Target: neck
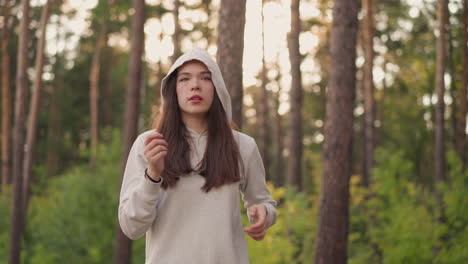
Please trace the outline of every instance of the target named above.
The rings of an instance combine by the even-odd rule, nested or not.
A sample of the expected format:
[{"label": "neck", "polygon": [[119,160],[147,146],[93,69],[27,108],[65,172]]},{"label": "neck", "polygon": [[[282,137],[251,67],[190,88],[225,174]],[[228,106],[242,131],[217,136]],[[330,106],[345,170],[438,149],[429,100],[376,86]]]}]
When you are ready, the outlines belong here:
[{"label": "neck", "polygon": [[187,128],[189,128],[200,134],[204,133],[208,128],[208,122],[206,116],[184,116],[183,115],[182,120]]}]

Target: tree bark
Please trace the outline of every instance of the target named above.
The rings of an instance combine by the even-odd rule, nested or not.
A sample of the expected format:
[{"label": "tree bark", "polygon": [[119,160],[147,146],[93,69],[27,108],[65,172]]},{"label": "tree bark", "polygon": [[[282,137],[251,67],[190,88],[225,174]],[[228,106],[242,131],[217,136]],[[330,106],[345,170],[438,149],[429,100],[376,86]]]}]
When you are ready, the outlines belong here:
[{"label": "tree bark", "polygon": [[267,72],[265,58],[265,54],[264,21],[264,4],[265,0],[262,0],[261,10],[262,26],[262,59],[261,82],[260,91],[258,101],[258,107],[259,111],[258,115],[259,137],[259,148],[263,161],[265,167],[267,172],[267,178],[269,181],[269,160],[268,151],[269,141],[269,137],[268,133],[269,129],[268,122],[269,124],[269,118],[268,110],[269,100],[268,91],[266,90],[267,78]]},{"label": "tree bark", "polygon": [[275,144],[273,145],[274,149],[274,182],[276,186],[284,186],[285,182],[283,167],[283,144],[282,121],[282,117],[279,113],[280,102],[281,86],[280,79],[281,81],[281,75],[280,68],[279,64],[276,66],[278,74],[276,78],[276,82],[278,86],[278,90],[275,94],[273,99],[274,111],[273,115],[274,117],[274,127],[273,125],[274,140]]},{"label": "tree bark", "polygon": [[99,135],[98,131],[99,121],[98,109],[99,97],[99,82],[101,61],[100,59],[101,55],[101,51],[106,44],[107,38],[107,26],[105,22],[104,22],[100,29],[98,37],[95,51],[93,56],[91,68],[90,73],[90,108],[91,122],[90,126],[91,144],[91,152],[90,163],[92,167],[94,167],[96,160],[98,141]]},{"label": "tree bark", "polygon": [[[50,177],[57,175],[58,171],[60,138],[61,125],[61,101],[64,84],[63,59],[61,59],[65,56],[57,51],[55,55],[54,70],[54,79],[52,87],[51,85],[50,98],[48,120],[47,143],[46,166],[47,176]],[[57,31],[55,41],[58,42],[62,40],[65,41],[67,38],[61,39],[60,31]],[[56,24],[56,28],[60,28],[62,24],[60,18]]]},{"label": "tree bark", "polygon": [[172,12],[174,20],[174,34],[172,35],[174,50],[174,51],[171,59],[173,64],[181,54],[180,41],[180,27],[179,18],[180,0],[174,0],[173,3],[174,6]]},{"label": "tree bark", "polygon": [[374,31],[373,22],[372,0],[364,0],[365,15],[364,22],[364,27],[363,31],[364,35],[365,62],[364,69],[364,103],[365,109],[364,144],[365,148],[364,155],[364,159],[363,182],[365,186],[369,186],[371,182],[371,171],[373,167],[374,159],[374,154],[375,132],[374,126],[375,114],[375,104],[373,76],[373,63],[374,59],[373,42]]},{"label": "tree bark", "polygon": [[40,25],[40,34],[37,51],[35,66],[35,77],[32,90],[33,94],[31,98],[30,104],[27,135],[26,138],[26,143],[25,156],[23,166],[23,176],[24,180],[23,185],[23,201],[24,212],[26,212],[29,198],[29,189],[32,166],[34,162],[34,154],[35,150],[38,121],[38,115],[39,113],[43,70],[44,60],[44,51],[46,43],[46,33],[49,14],[50,1],[48,0],[43,7],[42,10]]},{"label": "tree bark", "polygon": [[112,94],[112,89],[111,70],[112,66],[115,61],[113,57],[113,52],[111,49],[107,49],[106,55],[106,69],[104,75],[103,93],[103,97],[107,99],[103,101],[103,118],[102,122],[105,127],[107,126],[110,127],[112,126],[112,102],[111,98]]},{"label": "tree bark", "polygon": [[467,167],[467,163],[468,163],[466,150],[467,146],[466,140],[467,141],[465,129],[466,129],[466,119],[468,108],[468,100],[467,96],[468,90],[468,0],[464,0],[463,23],[463,34],[462,57],[463,55],[462,84],[459,93],[460,95],[456,97],[460,99],[458,104],[459,108],[458,115],[458,126],[456,136],[458,138],[457,143],[458,148],[457,150],[462,161],[464,171]]},{"label": "tree bark", "polygon": [[[133,7],[135,10],[132,23],[132,34],[131,51],[129,65],[129,72],[128,85],[126,99],[126,108],[124,118],[125,122],[123,139],[124,149],[122,161],[122,174],[131,147],[137,136],[138,121],[140,101],[140,89],[142,81],[142,60],[144,41],[145,4],[145,0],[133,0]],[[124,235],[119,226],[117,228],[117,238],[114,256],[114,263],[119,264],[125,264],[130,263],[131,257],[131,241]]]},{"label": "tree bark", "polygon": [[438,0],[438,25],[439,35],[437,39],[436,83],[435,92],[437,96],[437,102],[435,108],[435,182],[436,186],[435,191],[435,196],[439,206],[439,222],[444,222],[444,210],[442,192],[439,185],[445,181],[445,167],[446,159],[445,155],[444,130],[444,116],[445,104],[444,102],[445,86],[444,76],[446,68],[446,45],[447,41],[446,37],[447,15],[447,0]]},{"label": "tree bark", "polygon": [[242,128],[242,118],[243,114],[242,110],[243,98],[243,75],[242,71],[243,59],[244,37],[246,0],[221,0],[219,15],[217,50],[217,60],[219,65],[228,90],[232,100],[233,120],[240,129]]},{"label": "tree bark", "polygon": [[290,107],[288,131],[289,154],[287,168],[287,184],[294,186],[299,190],[302,188],[302,172],[301,168],[302,160],[302,96],[303,93],[302,88],[300,64],[302,60],[299,48],[299,37],[301,29],[300,11],[299,10],[300,0],[291,0],[291,30],[288,36],[288,46],[291,65],[291,76],[292,78],[290,94]]},{"label": "tree bark", "polygon": [[349,214],[349,180],[351,172],[352,156],[353,113],[355,93],[356,71],[355,61],[356,55],[356,43],[358,24],[357,16],[359,5],[359,1],[335,0],[333,10],[333,22],[331,34],[330,61],[330,79],[327,93],[325,126],[324,130],[325,138],[323,148],[324,170],[319,208],[319,214],[318,229],[315,246],[315,264],[328,263],[346,263],[347,255],[347,241]]},{"label": "tree bark", "polygon": [[5,193],[7,185],[11,184],[10,170],[11,172],[11,159],[10,161],[11,149],[10,143],[11,135],[11,104],[10,81],[10,58],[8,50],[9,32],[9,24],[10,10],[9,1],[4,1],[3,12],[4,20],[3,25],[1,46],[2,52],[2,125],[1,142],[2,146],[1,155],[2,164],[1,162],[2,187],[1,192]]},{"label": "tree bark", "polygon": [[23,184],[22,165],[24,150],[26,113],[27,109],[26,101],[28,96],[28,84],[27,73],[28,51],[29,29],[29,10],[30,8],[28,0],[22,0],[22,16],[20,24],[17,71],[16,78],[16,91],[15,118],[13,156],[13,196],[11,222],[10,251],[9,260],[9,264],[19,264],[20,260],[21,244],[24,225],[23,197],[22,192]]}]

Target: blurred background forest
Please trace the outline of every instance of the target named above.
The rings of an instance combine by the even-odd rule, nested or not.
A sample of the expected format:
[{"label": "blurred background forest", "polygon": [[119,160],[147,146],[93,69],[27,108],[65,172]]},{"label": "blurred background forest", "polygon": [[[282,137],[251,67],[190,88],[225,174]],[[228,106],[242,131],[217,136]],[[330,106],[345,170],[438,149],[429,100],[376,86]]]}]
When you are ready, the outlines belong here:
[{"label": "blurred background forest", "polygon": [[117,209],[122,170],[128,151],[136,135],[150,128],[153,106],[158,102],[160,81],[176,57],[195,46],[206,49],[219,63],[233,101],[233,118],[241,131],[255,137],[263,158],[272,195],[278,202],[278,220],[261,243],[247,238],[251,263],[465,263],[468,259],[468,176],[467,167],[468,11],[467,0],[388,0],[384,1],[310,0],[99,0],[2,0],[1,5],[1,127],[0,263],[144,263],[144,238],[132,243],[121,234],[117,224]]}]

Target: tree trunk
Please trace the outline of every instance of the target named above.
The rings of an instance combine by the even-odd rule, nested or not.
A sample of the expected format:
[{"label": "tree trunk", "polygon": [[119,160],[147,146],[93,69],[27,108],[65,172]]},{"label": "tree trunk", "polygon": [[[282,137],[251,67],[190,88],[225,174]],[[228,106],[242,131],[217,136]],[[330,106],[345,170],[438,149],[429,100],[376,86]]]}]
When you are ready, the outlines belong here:
[{"label": "tree trunk", "polygon": [[172,12],[174,20],[174,34],[172,35],[174,50],[174,51],[171,59],[173,64],[181,54],[180,41],[180,27],[179,18],[180,0],[174,0],[173,3],[174,6]]},{"label": "tree trunk", "polygon": [[201,3],[203,11],[204,10],[206,14],[208,19],[207,20],[206,26],[202,29],[203,38],[206,39],[207,43],[207,48],[208,48],[213,45],[216,45],[216,39],[214,38],[214,34],[212,29],[208,26],[212,18],[212,9],[211,4],[212,0],[205,0]]},{"label": "tree trunk", "polygon": [[[375,96],[374,94],[375,88],[373,80],[373,69],[374,53],[373,48],[374,26],[373,7],[372,0],[363,0],[363,6],[365,10],[365,16],[363,22],[364,43],[363,44],[365,52],[364,79],[364,105],[365,109],[364,126],[364,148],[363,171],[363,182],[369,191],[369,198],[375,195],[372,189],[372,170],[374,166],[374,153],[376,141],[375,116],[376,112],[375,105]],[[370,239],[370,244],[374,252],[375,263],[382,263],[382,251],[379,245],[374,239]],[[377,229],[377,221],[375,212],[371,211],[369,212],[370,221],[369,228],[370,230]]]},{"label": "tree trunk", "polygon": [[242,118],[243,114],[242,110],[243,98],[243,76],[242,72],[244,39],[245,16],[246,0],[221,0],[219,15],[217,50],[217,61],[219,65],[228,90],[232,100],[233,120],[240,129],[242,128]]},{"label": "tree trunk", "polygon": [[91,68],[90,73],[90,106],[91,122],[90,126],[91,144],[91,152],[90,163],[92,167],[94,167],[96,160],[98,141],[99,134],[98,131],[98,118],[99,86],[100,68],[101,62],[100,58],[102,49],[106,45],[107,37],[107,26],[105,22],[101,27],[98,37],[95,51],[93,56]]},{"label": "tree trunk", "polygon": [[274,182],[276,186],[284,186],[285,180],[283,168],[283,144],[282,121],[282,117],[279,113],[280,102],[281,86],[280,82],[281,78],[280,66],[277,64],[277,70],[278,74],[276,78],[276,82],[278,86],[278,90],[275,94],[273,99],[274,111],[273,115],[274,117],[274,127],[273,125],[274,140],[275,144],[273,145],[274,149]]},{"label": "tree trunk", "polygon": [[2,33],[1,47],[2,51],[2,122],[1,142],[2,146],[1,153],[1,163],[2,187],[1,192],[5,193],[7,185],[11,184],[10,170],[11,172],[11,159],[10,161],[11,149],[10,143],[11,135],[11,106],[10,83],[10,58],[8,50],[9,32],[9,22],[10,10],[9,1],[5,1],[3,8],[4,21]]},{"label": "tree trunk", "polygon": [[462,84],[459,93],[460,95],[456,97],[460,99],[459,100],[458,123],[457,121],[458,126],[456,136],[458,138],[457,143],[458,148],[457,150],[461,158],[464,171],[467,167],[467,163],[468,163],[466,150],[467,146],[466,140],[467,141],[465,129],[466,129],[466,120],[468,104],[467,100],[468,86],[468,0],[464,0],[463,23],[463,34],[462,57],[463,55]]},{"label": "tree trunk", "polygon": [[439,212],[438,221],[442,224],[444,221],[444,210],[442,194],[439,184],[445,182],[445,155],[444,132],[444,112],[445,106],[444,99],[445,87],[444,76],[446,68],[446,44],[447,40],[446,37],[447,15],[447,0],[438,0],[438,25],[439,35],[437,39],[436,84],[435,92],[437,96],[437,101],[435,109],[435,182],[436,186],[435,191],[435,196],[439,206]]},{"label": "tree trunk", "polygon": [[365,107],[364,146],[365,146],[364,157],[363,183],[367,186],[369,186],[371,182],[371,171],[373,167],[374,159],[374,154],[375,132],[374,126],[375,114],[375,102],[373,76],[373,62],[374,58],[373,43],[374,30],[373,25],[373,21],[372,0],[364,0],[365,16],[363,25],[365,58],[364,73],[364,103]]},{"label": "tree trunk", "polygon": [[[62,55],[57,51],[55,55],[54,72],[54,79],[53,84],[51,87],[50,96],[49,94],[50,99],[48,119],[47,144],[46,164],[46,168],[47,176],[50,177],[55,176],[58,172],[58,155],[59,157],[58,148],[59,144],[61,123],[60,119],[60,115],[61,111],[59,111],[60,107],[58,107],[59,102],[60,104],[61,93],[63,85],[63,66],[61,57]],[[59,31],[57,31],[55,41],[58,42],[61,40]],[[56,24],[56,28],[60,28],[61,24],[59,19]]]},{"label": "tree trunk", "polygon": [[26,141],[25,157],[23,165],[23,176],[24,180],[23,185],[23,205],[25,212],[28,204],[30,179],[32,166],[34,162],[34,154],[35,150],[38,121],[38,115],[39,113],[43,70],[44,60],[44,51],[46,43],[46,37],[47,23],[49,15],[49,11],[50,1],[48,0],[42,9],[40,25],[40,35],[37,50],[35,70],[35,77],[32,90],[33,92],[30,103],[28,126]]},{"label": "tree trunk", "polygon": [[290,94],[290,115],[288,127],[288,132],[289,154],[287,168],[287,184],[294,186],[300,190],[302,186],[301,168],[302,160],[302,93],[301,72],[300,67],[302,58],[301,57],[299,49],[299,37],[301,29],[300,12],[299,10],[300,0],[291,0],[291,31],[288,36],[288,46],[291,65],[291,74],[292,80]]},{"label": "tree trunk", "polygon": [[258,115],[259,137],[259,148],[263,161],[265,167],[267,172],[267,178],[269,181],[269,159],[268,155],[269,137],[268,133],[269,131],[268,123],[269,123],[268,105],[269,105],[268,93],[266,89],[267,79],[267,72],[265,58],[265,47],[264,28],[264,4],[265,0],[262,0],[261,10],[262,24],[262,59],[261,84],[259,96],[258,101],[258,107],[259,111]]},{"label": "tree trunk", "polygon": [[355,94],[356,70],[355,62],[356,56],[356,43],[358,24],[357,16],[359,5],[359,1],[335,0],[333,10],[333,22],[331,34],[330,61],[330,78],[326,102],[325,139],[323,147],[324,171],[322,183],[319,211],[318,229],[315,246],[315,264],[328,263],[346,263],[347,257],[347,242],[349,211],[349,180],[351,172],[352,156],[353,113]]},{"label": "tree trunk", "polygon": [[28,0],[22,0],[22,16],[20,24],[17,71],[16,78],[16,91],[15,118],[13,156],[13,185],[14,191],[13,196],[11,222],[10,252],[9,259],[9,264],[20,264],[20,258],[22,235],[24,229],[23,202],[22,187],[23,189],[22,165],[24,150],[26,112],[27,108],[26,102],[28,95],[28,84],[27,73],[28,51],[29,29],[29,10],[30,8]]},{"label": "tree trunk", "polygon": [[112,99],[111,101],[112,91],[111,70],[113,63],[115,63],[113,56],[113,51],[109,48],[106,53],[107,54],[106,59],[106,69],[104,74],[103,97],[107,99],[102,101],[102,105],[103,103],[103,118],[102,122],[105,127],[111,127],[112,125]]},{"label": "tree trunk", "polygon": [[[122,164],[122,174],[131,147],[137,136],[138,121],[140,101],[140,89],[142,81],[142,58],[144,42],[145,3],[145,0],[133,0],[133,7],[135,10],[132,23],[132,34],[131,51],[129,65],[129,72],[128,85],[126,99],[126,104],[123,141],[124,146]],[[130,263],[131,257],[131,242],[123,233],[117,224],[117,238],[114,256],[114,263],[119,264],[125,264]]]}]

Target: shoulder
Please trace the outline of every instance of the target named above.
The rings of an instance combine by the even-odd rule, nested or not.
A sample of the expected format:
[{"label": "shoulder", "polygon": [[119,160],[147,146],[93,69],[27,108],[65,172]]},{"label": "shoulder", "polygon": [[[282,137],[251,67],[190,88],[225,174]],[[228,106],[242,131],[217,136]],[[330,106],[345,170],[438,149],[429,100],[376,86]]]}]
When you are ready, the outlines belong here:
[{"label": "shoulder", "polygon": [[245,157],[252,153],[252,152],[257,146],[254,138],[248,135],[238,131],[234,130],[232,130],[233,135],[239,147],[242,156]]}]

